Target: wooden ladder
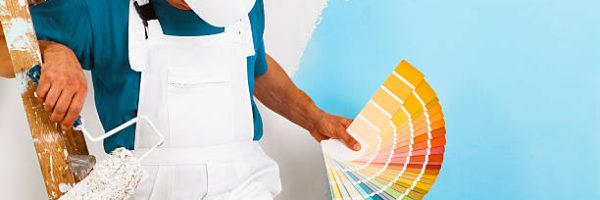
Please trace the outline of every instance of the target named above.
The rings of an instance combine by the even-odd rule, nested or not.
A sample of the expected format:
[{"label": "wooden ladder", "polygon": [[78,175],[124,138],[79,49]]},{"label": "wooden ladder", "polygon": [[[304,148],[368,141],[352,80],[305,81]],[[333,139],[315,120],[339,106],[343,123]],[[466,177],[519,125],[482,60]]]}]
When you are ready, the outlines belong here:
[{"label": "wooden ladder", "polygon": [[30,69],[41,64],[41,56],[29,10],[29,5],[41,2],[44,0],[0,0],[0,19],[6,40],[13,67],[15,73],[29,125],[30,130],[49,199],[55,200],[70,189],[77,182],[84,178],[88,173],[73,172],[73,160],[77,157],[90,157],[83,135],[79,132],[71,130],[62,130],[58,124],[51,121],[49,112],[45,111],[41,101],[34,96],[37,86],[26,74]]}]

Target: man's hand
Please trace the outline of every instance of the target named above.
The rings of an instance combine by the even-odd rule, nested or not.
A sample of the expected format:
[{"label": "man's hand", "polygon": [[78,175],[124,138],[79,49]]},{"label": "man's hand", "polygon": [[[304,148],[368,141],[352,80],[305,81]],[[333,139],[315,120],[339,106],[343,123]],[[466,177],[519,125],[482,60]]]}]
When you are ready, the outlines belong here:
[{"label": "man's hand", "polygon": [[361,147],[359,143],[346,131],[348,127],[352,122],[352,120],[347,118],[337,116],[322,112],[322,116],[318,119],[314,121],[314,124],[310,130],[310,134],[319,142],[323,140],[332,139],[339,139],[343,141],[348,147],[356,151],[360,150]]},{"label": "man's hand", "polygon": [[78,117],[82,109],[87,93],[87,82],[81,66],[72,50],[65,46],[54,42],[46,41],[40,41],[40,47],[44,60],[41,69],[41,78],[36,93],[39,99],[44,102],[44,107],[48,112],[52,112],[51,116],[51,120],[55,122],[60,123],[63,129],[70,128]]}]

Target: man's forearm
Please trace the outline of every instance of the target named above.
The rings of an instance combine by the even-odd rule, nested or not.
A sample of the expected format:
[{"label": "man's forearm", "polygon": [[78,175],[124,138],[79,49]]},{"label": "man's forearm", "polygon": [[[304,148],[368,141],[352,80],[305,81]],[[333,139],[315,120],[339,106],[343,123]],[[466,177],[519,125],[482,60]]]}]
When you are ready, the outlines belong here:
[{"label": "man's forearm", "polygon": [[[12,66],[12,62],[7,50],[0,50],[0,77],[7,78],[14,78],[15,74]],[[5,49],[7,47],[0,47]]]},{"label": "man's forearm", "polygon": [[13,69],[12,63],[8,49],[7,44],[2,28],[1,24],[0,26],[0,77],[9,78],[13,78],[15,75]]},{"label": "man's forearm", "polygon": [[305,129],[318,141],[326,140],[332,138],[341,139],[350,148],[357,151],[361,148],[359,143],[351,136],[346,131],[347,127],[351,124],[352,120],[327,113],[318,108],[309,96],[295,86],[289,77],[276,61],[267,55],[268,69],[266,74],[256,78],[255,85],[256,83],[255,95],[262,103],[272,110]]},{"label": "man's forearm", "polygon": [[313,130],[314,128],[315,122],[319,120],[323,113],[314,103],[310,97],[301,90],[297,88],[286,73],[278,63],[269,56],[267,56],[268,68],[266,74],[256,78],[255,84],[256,84],[255,96],[264,104],[269,108],[279,114],[296,124],[308,130]]}]

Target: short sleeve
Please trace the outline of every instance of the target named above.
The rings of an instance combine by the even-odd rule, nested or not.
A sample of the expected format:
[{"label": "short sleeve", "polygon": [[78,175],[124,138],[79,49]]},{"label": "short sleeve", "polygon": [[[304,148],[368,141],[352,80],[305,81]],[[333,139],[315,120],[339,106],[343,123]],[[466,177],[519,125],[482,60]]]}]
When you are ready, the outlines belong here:
[{"label": "short sleeve", "polygon": [[46,40],[60,43],[71,48],[78,58],[83,68],[88,70],[92,69],[91,59],[92,32],[89,18],[89,14],[87,6],[83,0],[49,0],[41,4],[35,6],[30,9],[34,26],[38,40]]},{"label": "short sleeve", "polygon": [[259,76],[263,75],[267,72],[268,66],[266,58],[266,54],[262,37],[261,36],[258,43],[254,45],[257,45],[256,57],[255,68],[255,76]]},{"label": "short sleeve", "polygon": [[267,62],[263,36],[264,36],[265,25],[264,6],[262,0],[257,0],[254,7],[250,13],[250,18],[252,26],[253,37],[254,41],[256,56],[254,76],[259,76],[263,75],[267,72],[268,66]]}]

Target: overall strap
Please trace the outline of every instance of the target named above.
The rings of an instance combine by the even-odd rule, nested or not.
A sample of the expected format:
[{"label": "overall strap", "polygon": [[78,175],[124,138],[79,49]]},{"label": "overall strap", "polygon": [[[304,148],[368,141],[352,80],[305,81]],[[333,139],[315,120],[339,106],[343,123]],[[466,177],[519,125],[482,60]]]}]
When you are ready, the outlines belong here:
[{"label": "overall strap", "polygon": [[135,0],[134,5],[135,9],[142,21],[145,28],[145,38],[148,39],[148,21],[153,20],[157,20],[158,18],[153,7],[151,3],[149,3],[149,2],[145,4],[140,6],[140,5],[137,0],[136,2]]},{"label": "overall strap", "polygon": [[148,21],[156,19],[156,15],[152,6],[149,2],[149,0],[130,0],[128,31],[129,60],[132,69],[139,72],[143,71],[145,69],[146,61],[146,41],[148,38]]}]

